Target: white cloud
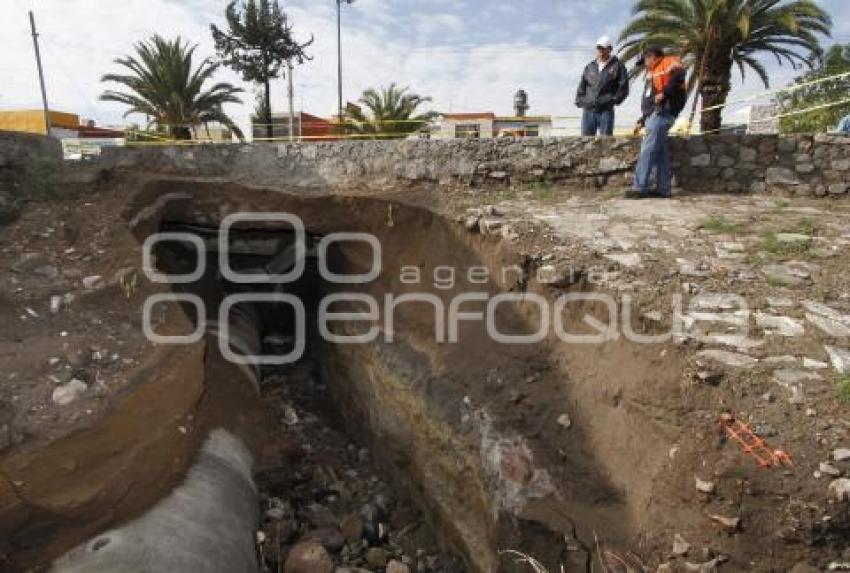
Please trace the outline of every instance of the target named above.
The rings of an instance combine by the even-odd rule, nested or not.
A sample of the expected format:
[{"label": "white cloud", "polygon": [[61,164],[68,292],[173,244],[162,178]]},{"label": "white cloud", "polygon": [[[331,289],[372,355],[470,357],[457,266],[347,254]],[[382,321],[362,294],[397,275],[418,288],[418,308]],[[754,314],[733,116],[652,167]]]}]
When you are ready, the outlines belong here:
[{"label": "white cloud", "polygon": [[[409,0],[357,0],[353,5],[343,5],[344,97],[353,101],[366,88],[396,82],[434,98],[433,107],[438,110],[511,112],[512,94],[521,87],[529,93],[533,114],[575,115],[579,112],[572,105],[576,85],[584,64],[592,58],[595,39],[603,33],[616,37],[628,16],[632,0],[597,0],[579,3],[569,0],[527,0],[521,5],[512,0],[433,0],[425,5]],[[109,123],[121,122],[122,106],[96,100],[104,87],[99,80],[102,74],[116,69],[111,60],[132,50],[132,44],[156,32],[166,36],[180,35],[199,44],[199,55],[214,55],[208,23],[222,21],[227,0],[0,0],[0,108],[40,107],[40,99],[26,10],[36,8],[51,106]],[[300,38],[316,37],[310,51],[315,58],[295,71],[296,107],[326,117],[336,109],[336,10],[334,0],[282,0]],[[850,39],[850,1],[830,0],[821,2],[835,13],[836,35]],[[244,126],[254,105],[251,91],[245,94],[245,105],[228,109]],[[734,98],[764,89],[751,76],[743,86],[736,80]],[[273,85],[273,105],[277,111],[286,108],[284,81]],[[635,93],[620,112],[622,122],[637,115],[639,97]],[[775,87],[793,78],[793,69],[771,67]],[[222,69],[219,79],[241,84],[235,73]]]}]

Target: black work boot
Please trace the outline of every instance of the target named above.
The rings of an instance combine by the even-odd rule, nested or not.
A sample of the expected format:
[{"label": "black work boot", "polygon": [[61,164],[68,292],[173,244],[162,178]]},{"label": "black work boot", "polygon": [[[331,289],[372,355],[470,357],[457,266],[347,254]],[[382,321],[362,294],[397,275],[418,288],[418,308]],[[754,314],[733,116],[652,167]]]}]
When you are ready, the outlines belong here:
[{"label": "black work boot", "polygon": [[671,198],[671,194],[663,194],[657,191],[654,191],[649,193],[648,197],[652,198],[663,199],[669,199]]}]

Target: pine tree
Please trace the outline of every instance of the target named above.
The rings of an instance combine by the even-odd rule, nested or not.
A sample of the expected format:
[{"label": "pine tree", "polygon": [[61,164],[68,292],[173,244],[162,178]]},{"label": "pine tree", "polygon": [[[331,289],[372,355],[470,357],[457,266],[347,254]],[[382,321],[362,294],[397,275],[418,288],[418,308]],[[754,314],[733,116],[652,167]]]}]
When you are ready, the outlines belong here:
[{"label": "pine tree", "polygon": [[[280,8],[278,0],[233,0],[228,5],[225,12],[227,27],[225,31],[212,24],[211,29],[217,52],[223,64],[229,67],[241,75],[244,81],[260,84],[264,87],[264,109],[271,115],[271,97],[270,84],[272,80],[282,76],[283,67],[288,60],[300,64],[310,59],[305,50],[313,41],[312,37],[304,43],[297,42],[293,37],[293,27],[284,11]],[[273,127],[269,121],[265,131],[270,139],[273,134]]]}]

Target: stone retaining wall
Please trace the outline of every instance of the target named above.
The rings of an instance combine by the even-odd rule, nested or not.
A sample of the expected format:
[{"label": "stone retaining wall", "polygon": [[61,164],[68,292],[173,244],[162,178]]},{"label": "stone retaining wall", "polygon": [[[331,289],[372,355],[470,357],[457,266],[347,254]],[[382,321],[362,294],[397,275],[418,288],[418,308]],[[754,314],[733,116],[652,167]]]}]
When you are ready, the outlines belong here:
[{"label": "stone retaining wall", "polygon": [[[138,170],[178,176],[217,177],[254,185],[301,187],[325,186],[338,187],[362,186],[380,187],[419,182],[458,183],[466,184],[551,182],[603,188],[621,188],[629,183],[641,140],[634,138],[548,138],[518,139],[507,138],[482,140],[359,142],[320,143],[116,148],[105,149],[101,161],[101,169]],[[787,192],[800,195],[846,195],[850,182],[850,138],[841,136],[723,135],[673,139],[673,163],[680,192]]]},{"label": "stone retaining wall", "polygon": [[684,188],[695,191],[758,192],[784,191],[799,195],[846,195],[850,184],[850,137],[825,135],[791,136],[786,137],[763,135],[743,136],[694,137],[688,140],[674,139],[674,165]]},{"label": "stone retaining wall", "polygon": [[29,195],[29,186],[41,187],[49,178],[45,171],[55,172],[61,167],[62,149],[58,140],[32,134],[0,131],[0,224],[6,223],[16,218],[22,200]]}]

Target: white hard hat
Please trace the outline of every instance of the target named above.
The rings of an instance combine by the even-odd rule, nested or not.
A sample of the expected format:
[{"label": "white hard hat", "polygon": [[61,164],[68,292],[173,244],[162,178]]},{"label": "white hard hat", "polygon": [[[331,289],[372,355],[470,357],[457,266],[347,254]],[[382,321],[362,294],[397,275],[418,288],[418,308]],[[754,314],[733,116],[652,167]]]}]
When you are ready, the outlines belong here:
[{"label": "white hard hat", "polygon": [[596,45],[597,47],[612,48],[613,46],[611,39],[607,36],[602,36],[597,40]]}]

